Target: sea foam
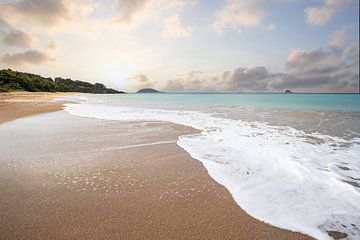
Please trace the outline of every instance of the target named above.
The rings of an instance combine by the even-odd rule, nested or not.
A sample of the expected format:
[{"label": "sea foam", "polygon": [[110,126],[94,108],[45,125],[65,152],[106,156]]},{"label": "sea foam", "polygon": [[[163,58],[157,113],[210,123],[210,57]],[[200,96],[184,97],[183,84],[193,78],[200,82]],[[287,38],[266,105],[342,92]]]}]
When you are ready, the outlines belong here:
[{"label": "sea foam", "polygon": [[253,217],[278,227],[301,232],[319,239],[330,239],[326,231],[339,231],[347,234],[349,239],[360,239],[360,139],[345,140],[341,138],[318,134],[308,134],[290,127],[276,127],[257,122],[249,122],[224,118],[214,115],[197,111],[183,111],[118,107],[101,104],[88,103],[84,100],[82,104],[65,104],[65,110],[72,114],[85,117],[113,120],[134,121],[166,121],[192,127],[202,132],[198,134],[180,137],[177,143],[194,158],[202,162],[212,178],[227,188],[239,205]]}]

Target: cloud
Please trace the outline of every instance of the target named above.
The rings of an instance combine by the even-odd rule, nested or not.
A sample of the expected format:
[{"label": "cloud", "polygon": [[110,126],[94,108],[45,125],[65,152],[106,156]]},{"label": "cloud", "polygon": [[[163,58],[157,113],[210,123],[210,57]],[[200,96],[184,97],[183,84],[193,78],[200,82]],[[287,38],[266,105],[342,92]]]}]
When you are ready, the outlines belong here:
[{"label": "cloud", "polygon": [[[281,90],[285,88],[296,89],[302,91],[336,92],[356,92],[357,88],[355,88],[359,80],[359,63],[358,56],[359,46],[358,41],[352,40],[347,36],[339,35],[339,33],[346,34],[341,30],[333,34],[333,37],[329,44],[329,48],[325,49],[310,50],[308,49],[295,49],[290,52],[286,64],[288,70],[284,73],[278,74],[278,78],[270,83],[270,87],[276,90]],[[343,41],[343,39],[346,39],[347,44]]]},{"label": "cloud", "polygon": [[0,32],[1,32],[3,28],[8,28],[9,26],[9,25],[0,15]]},{"label": "cloud", "polygon": [[262,66],[258,66],[252,68],[240,67],[228,72],[224,72],[221,79],[220,83],[222,87],[225,91],[262,91],[267,90],[268,78],[270,78],[270,74],[266,68]]},{"label": "cloud", "polygon": [[145,13],[146,7],[150,5],[151,4],[151,0],[117,0],[116,3],[116,7],[117,11],[115,16],[113,19],[113,21],[123,27],[131,27],[135,24],[135,20],[139,20],[139,19],[141,15],[141,19]]},{"label": "cloud", "polygon": [[269,80],[273,78],[273,74],[269,72],[264,66],[252,67],[254,68],[241,67],[218,74],[214,76],[210,76],[202,71],[195,70],[173,79],[168,80],[164,88],[165,91],[178,92],[178,91],[203,92],[223,91],[226,92],[243,92],[266,91],[267,89]]},{"label": "cloud", "polygon": [[147,19],[151,17],[157,17],[167,10],[174,10],[178,12],[187,6],[195,5],[197,2],[197,0],[115,0],[115,7],[116,11],[114,16],[112,22],[124,29],[129,30],[136,27],[140,25]]},{"label": "cloud", "polygon": [[189,26],[183,26],[179,19],[179,16],[174,14],[164,21],[164,28],[162,34],[163,37],[170,38],[189,37],[190,37],[192,32],[192,28]]},{"label": "cloud", "polygon": [[0,3],[0,13],[4,18],[5,20],[13,25],[20,22],[30,24],[36,24],[48,28],[52,29],[59,26],[74,20],[76,17],[87,15],[91,13],[92,9],[91,5],[86,2],[78,0],[23,0],[19,1],[6,2]]},{"label": "cloud", "polygon": [[334,33],[331,38],[328,47],[316,49],[294,49],[290,51],[286,60],[286,70],[279,72],[273,72],[264,66],[248,67],[243,66],[214,75],[209,75],[200,71],[191,71],[183,75],[168,80],[165,85],[164,90],[169,91],[214,91],[237,92],[258,92],[260,91],[281,92],[287,89],[300,92],[356,92],[358,88],[359,74],[359,45],[358,40],[351,39],[347,34],[348,28],[345,27]]},{"label": "cloud", "polygon": [[271,81],[279,75],[268,71],[268,69],[262,66],[258,66],[256,67],[240,67],[220,73],[216,75],[209,75],[202,71],[194,70],[167,81],[165,87],[163,88],[165,91],[176,92],[244,92],[254,92],[267,91],[269,90],[268,86]]},{"label": "cloud", "polygon": [[314,7],[310,7],[305,9],[306,17],[306,22],[311,25],[315,26],[319,26],[323,25],[329,21],[332,17],[334,17],[337,12],[346,7],[350,5],[353,1],[351,0],[326,0],[322,1],[324,2],[322,6]]},{"label": "cloud", "polygon": [[205,77],[203,72],[198,70],[194,70],[186,73],[175,78],[168,80],[164,88],[165,91],[175,92],[188,91],[212,91],[214,90]]},{"label": "cloud", "polygon": [[[216,12],[216,19],[213,25],[216,32],[220,33],[229,30],[242,31],[243,29],[254,28],[259,27],[263,25],[263,21],[267,14],[266,9],[268,7],[272,4],[283,2],[283,0],[267,0],[269,1],[261,0],[244,0],[240,1],[236,0],[227,0],[225,5],[221,9]],[[271,31],[275,28],[272,24],[266,29]]]},{"label": "cloud", "polygon": [[129,81],[130,88],[137,90],[144,88],[149,88],[153,86],[153,84],[148,77],[144,74],[140,74],[128,78],[127,80]]},{"label": "cloud", "polygon": [[8,45],[22,47],[31,47],[35,43],[36,39],[30,34],[24,31],[12,29],[7,33],[5,34],[3,38],[3,42]]},{"label": "cloud", "polygon": [[314,50],[299,49],[295,49],[290,52],[290,53],[287,59],[287,61],[286,66],[287,64],[288,69],[298,69],[296,68],[303,69],[309,67],[311,67],[320,62],[326,59],[330,56],[330,52],[324,51],[322,49]]},{"label": "cloud", "polygon": [[49,62],[54,61],[48,54],[48,53],[44,51],[32,50],[14,54],[10,54],[8,53],[4,55],[1,59],[3,63],[8,64],[13,66],[30,65],[38,65]]},{"label": "cloud", "polygon": [[340,50],[344,49],[347,45],[351,44],[351,38],[347,35],[349,28],[345,26],[339,30],[333,33],[329,44],[334,50]]}]

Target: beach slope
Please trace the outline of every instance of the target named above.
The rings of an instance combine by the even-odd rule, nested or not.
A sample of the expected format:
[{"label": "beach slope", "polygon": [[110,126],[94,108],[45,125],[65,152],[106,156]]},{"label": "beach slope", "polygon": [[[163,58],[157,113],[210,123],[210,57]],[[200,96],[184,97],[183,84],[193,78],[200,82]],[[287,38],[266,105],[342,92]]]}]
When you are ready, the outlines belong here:
[{"label": "beach slope", "polygon": [[[106,121],[73,116],[64,111],[58,111],[25,118],[0,124],[0,156],[0,221],[2,225],[0,231],[0,239],[311,239],[307,236],[274,227],[252,218],[237,205],[227,190],[212,179],[200,162],[193,159],[175,143],[180,135],[197,133],[194,129],[163,122],[128,122]],[[5,100],[2,94],[1,114],[3,122],[22,116],[61,109],[61,104],[48,102],[51,98],[58,95],[37,94],[23,95],[18,93]]]}]

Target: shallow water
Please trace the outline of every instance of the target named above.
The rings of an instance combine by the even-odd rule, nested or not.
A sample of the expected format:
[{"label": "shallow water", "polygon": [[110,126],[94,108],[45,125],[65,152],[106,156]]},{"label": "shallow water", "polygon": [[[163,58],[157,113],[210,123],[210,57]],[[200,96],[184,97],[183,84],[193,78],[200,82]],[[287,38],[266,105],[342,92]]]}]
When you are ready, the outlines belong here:
[{"label": "shallow water", "polygon": [[246,94],[231,94],[233,93],[221,94],[220,93],[198,94],[189,93],[181,94],[175,93],[171,94],[164,93],[160,94],[143,94],[109,95],[97,95],[98,102],[106,102],[108,105],[125,107],[136,107],[156,109],[179,110],[193,110],[217,115],[220,117],[250,121],[260,121],[279,126],[289,126],[309,132],[318,132],[347,138],[356,137],[360,137],[360,94],[256,94],[252,93]]},{"label": "shallow water", "polygon": [[276,226],[304,233],[320,239],[328,239],[327,231],[347,232],[349,239],[358,239],[360,235],[360,141],[359,128],[360,124],[359,99],[358,95],[324,94],[315,95],[245,94],[197,94],[131,94],[121,95],[80,96],[81,104],[66,104],[65,110],[75,115],[109,120],[140,121],[167,121],[192,127],[201,131],[200,134],[179,137],[178,144],[193,157],[203,163],[212,177],[228,189],[238,204],[252,216]]},{"label": "shallow water", "polygon": [[109,95],[100,95],[96,97],[115,104],[120,102],[129,105],[133,103],[135,107],[140,105],[168,107],[174,106],[187,108],[199,105],[208,106],[218,105],[232,107],[236,106],[245,107],[251,107],[265,109],[288,109],[323,110],[359,111],[360,111],[360,94],[288,94],[266,93],[243,93],[239,94],[233,93],[163,93],[159,94],[131,94]]}]

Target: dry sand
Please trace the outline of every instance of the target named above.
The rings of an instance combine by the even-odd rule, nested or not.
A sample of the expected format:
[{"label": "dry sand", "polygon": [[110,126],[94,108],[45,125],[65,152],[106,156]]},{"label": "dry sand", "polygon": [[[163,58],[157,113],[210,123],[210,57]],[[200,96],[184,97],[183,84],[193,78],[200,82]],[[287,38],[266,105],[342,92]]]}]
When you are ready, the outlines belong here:
[{"label": "dry sand", "polygon": [[61,110],[62,108],[62,104],[58,102],[51,102],[52,98],[68,95],[75,93],[59,93],[37,92],[12,92],[10,93],[0,93],[0,123],[10,121],[22,117],[42,113]]},{"label": "dry sand", "polygon": [[[166,123],[145,123],[141,122],[129,123],[83,119],[77,124],[54,126],[54,134],[44,136],[42,131],[38,131],[34,141],[25,133],[21,133],[18,137],[9,139],[16,146],[23,144],[25,154],[29,149],[35,153],[31,156],[0,159],[0,239],[311,239],[304,235],[273,227],[249,216],[236,204],[227,190],[212,179],[200,162],[192,158],[175,143],[179,135],[195,133],[193,129]],[[20,116],[24,109],[25,115],[34,114],[46,111],[38,105],[31,105],[35,111],[30,110],[27,102],[22,103],[16,102],[15,109],[1,107],[2,119],[12,119]],[[44,121],[32,127],[41,129],[40,125],[52,126],[51,123]],[[146,145],[160,141],[168,141],[162,144]],[[42,107],[47,105],[47,101],[40,102]],[[0,149],[6,155],[8,149]],[[6,141],[0,136],[0,143]]]}]

